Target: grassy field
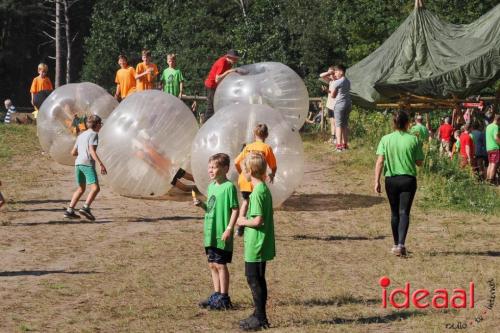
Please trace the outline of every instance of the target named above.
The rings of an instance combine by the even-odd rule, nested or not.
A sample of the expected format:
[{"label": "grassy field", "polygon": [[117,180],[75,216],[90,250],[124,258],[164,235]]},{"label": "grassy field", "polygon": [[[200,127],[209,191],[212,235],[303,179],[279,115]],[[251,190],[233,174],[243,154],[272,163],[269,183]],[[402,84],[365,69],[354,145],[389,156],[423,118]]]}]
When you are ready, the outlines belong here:
[{"label": "grassy field", "polygon": [[[497,211],[469,209],[468,204],[442,206],[432,196],[442,176],[422,173],[412,215],[407,243],[410,253],[406,259],[390,256],[391,239],[388,202],[384,195],[378,196],[372,192],[375,130],[357,136],[349,152],[337,154],[318,136],[305,137],[306,169],[303,184],[275,215],[278,257],[268,265],[269,304],[268,313],[273,332],[439,332],[456,331],[453,327],[468,325],[459,332],[497,332],[500,325],[498,303],[490,310],[486,308],[491,295],[489,280],[500,281],[500,248],[498,241],[500,222]],[[66,205],[74,186],[72,168],[58,165],[42,154],[37,144],[34,127],[0,127],[0,162],[2,166],[2,191],[9,202],[0,212],[0,332],[237,332],[237,321],[252,312],[251,295],[244,276],[241,239],[236,239],[231,275],[231,296],[236,309],[225,312],[212,312],[197,308],[197,302],[210,293],[211,283],[202,245],[202,213],[190,203],[190,196],[178,196],[176,201],[147,201],[118,197],[105,183],[94,208],[99,221],[92,223],[63,221],[61,208]],[[392,281],[389,291],[411,282],[411,290],[444,288],[451,292],[455,288],[467,289],[470,281],[475,283],[475,309],[417,309],[412,305],[407,309],[382,308],[382,290],[378,279],[387,275]]]}]

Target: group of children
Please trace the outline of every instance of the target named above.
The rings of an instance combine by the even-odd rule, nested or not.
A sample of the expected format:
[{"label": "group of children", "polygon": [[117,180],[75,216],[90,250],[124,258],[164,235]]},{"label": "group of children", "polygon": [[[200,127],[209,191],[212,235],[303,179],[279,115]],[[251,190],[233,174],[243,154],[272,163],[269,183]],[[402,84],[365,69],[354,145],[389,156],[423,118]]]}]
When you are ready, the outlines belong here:
[{"label": "group of children", "polygon": [[[115,78],[116,87],[115,98],[121,100],[125,98],[134,92],[152,89],[156,88],[159,71],[157,65],[151,62],[151,51],[147,50],[142,50],[142,62],[137,65],[135,69],[128,64],[128,58],[124,55],[119,55],[118,62],[120,68],[117,72]],[[183,86],[184,78],[181,71],[176,68],[176,54],[167,54],[167,61],[168,67],[164,70],[159,79],[162,88],[164,92],[171,94],[177,97],[181,98],[183,93]]]},{"label": "group of children", "polygon": [[[233,307],[229,295],[229,271],[226,265],[232,261],[233,245],[233,237],[236,229],[239,236],[244,236],[245,275],[253,297],[255,310],[250,316],[239,323],[242,330],[256,330],[269,327],[266,313],[267,285],[265,277],[266,263],[275,257],[275,246],[272,195],[265,181],[273,182],[277,169],[276,160],[272,148],[264,142],[268,136],[268,127],[264,124],[259,124],[254,128],[255,142],[246,145],[235,160],[235,166],[240,174],[238,182],[243,199],[241,206],[238,201],[237,188],[227,177],[230,166],[230,159],[227,154],[219,153],[210,157],[208,163],[208,174],[211,181],[207,190],[207,198],[205,202],[198,199],[193,190],[193,204],[205,210],[204,227],[204,245],[213,284],[214,291],[207,299],[200,302],[200,307],[216,310],[226,310]],[[99,166],[101,174],[105,175],[107,171],[97,153],[98,133],[102,126],[102,121],[98,116],[92,115],[87,118],[87,129],[78,136],[71,154],[76,157],[75,164],[75,177],[78,188],[73,194],[69,205],[64,214],[64,218],[75,219],[81,217],[75,212],[76,205],[88,186],[92,188],[79,212],[89,220],[95,220],[90,207],[100,190],[96,168],[96,162]],[[271,170],[270,175],[266,174],[268,166]]]},{"label": "group of children", "polygon": [[461,167],[464,168],[468,166],[478,175],[480,179],[485,179],[492,184],[494,183],[500,161],[500,139],[498,130],[500,123],[500,115],[487,117],[484,126],[476,119],[471,119],[459,128],[457,130],[452,126],[450,117],[445,118],[438,131],[438,137],[440,141],[440,151],[453,159],[457,155]]}]

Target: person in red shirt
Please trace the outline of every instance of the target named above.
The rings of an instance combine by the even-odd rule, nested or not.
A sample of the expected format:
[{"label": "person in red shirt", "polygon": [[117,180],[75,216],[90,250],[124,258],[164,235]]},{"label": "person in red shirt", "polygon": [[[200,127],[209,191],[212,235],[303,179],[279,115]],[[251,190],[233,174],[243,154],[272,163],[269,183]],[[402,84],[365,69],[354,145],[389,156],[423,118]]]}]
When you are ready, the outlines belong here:
[{"label": "person in red shirt", "polygon": [[438,135],[441,142],[440,149],[441,154],[445,153],[450,156],[451,152],[451,138],[454,130],[450,123],[451,119],[447,116],[444,123],[439,127],[438,131]]},{"label": "person in red shirt", "polygon": [[470,124],[466,123],[463,128],[465,128],[460,136],[460,148],[461,162],[460,164],[462,168],[466,167],[467,165],[471,165],[471,167],[475,168],[475,162],[474,158],[475,154],[475,148],[474,143],[470,135]]},{"label": "person in red shirt", "polygon": [[213,106],[215,92],[218,85],[228,74],[235,72],[241,74],[246,74],[241,71],[239,71],[235,68],[231,68],[239,61],[239,54],[236,50],[230,49],[225,55],[216,60],[212,66],[208,76],[205,81],[205,86],[207,93],[207,108],[205,114],[204,123],[214,114],[214,104]]}]

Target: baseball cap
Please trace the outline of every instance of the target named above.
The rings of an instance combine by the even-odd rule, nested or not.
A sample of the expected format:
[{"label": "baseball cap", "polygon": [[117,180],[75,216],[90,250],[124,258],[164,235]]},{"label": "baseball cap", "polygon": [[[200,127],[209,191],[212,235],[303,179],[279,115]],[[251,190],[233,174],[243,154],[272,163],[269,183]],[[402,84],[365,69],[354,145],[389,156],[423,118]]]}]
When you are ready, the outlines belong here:
[{"label": "baseball cap", "polygon": [[238,51],[233,49],[231,49],[227,51],[226,56],[228,56],[234,58],[239,58],[240,56]]}]

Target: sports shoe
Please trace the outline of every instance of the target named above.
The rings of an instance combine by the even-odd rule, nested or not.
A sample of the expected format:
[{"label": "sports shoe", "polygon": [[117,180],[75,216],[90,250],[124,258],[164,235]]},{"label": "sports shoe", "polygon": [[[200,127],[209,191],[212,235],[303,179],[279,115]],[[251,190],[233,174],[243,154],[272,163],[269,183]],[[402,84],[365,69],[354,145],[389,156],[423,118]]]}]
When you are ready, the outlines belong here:
[{"label": "sports shoe", "polygon": [[79,219],[80,217],[79,215],[74,212],[74,211],[73,209],[70,213],[70,211],[66,210],[64,214],[64,218],[71,219]]},{"label": "sports shoe", "polygon": [[399,256],[403,257],[407,255],[407,253],[406,249],[404,245],[400,245],[396,246],[393,246],[391,252],[397,256]]},{"label": "sports shoe", "polygon": [[213,304],[214,299],[220,296],[220,294],[219,292],[215,292],[209,296],[206,300],[200,301],[198,305],[202,308],[206,308],[210,307],[211,304]]},{"label": "sports shoe", "polygon": [[185,175],[186,171],[181,168],[179,168],[179,169],[174,176],[171,182],[171,185],[174,187],[178,179],[182,178]]},{"label": "sports shoe", "polygon": [[79,214],[80,213],[85,216],[88,220],[95,220],[95,218],[91,212],[91,209],[88,207],[83,207],[79,210]]},{"label": "sports shoe", "polygon": [[240,328],[244,331],[257,331],[262,329],[266,329],[270,327],[270,325],[267,319],[259,320],[256,316],[252,315],[251,316],[244,320],[240,321]]},{"label": "sports shoe", "polygon": [[215,297],[210,305],[210,309],[215,310],[228,310],[232,308],[233,308],[230,298],[228,295],[223,296],[220,294],[216,297]]}]

